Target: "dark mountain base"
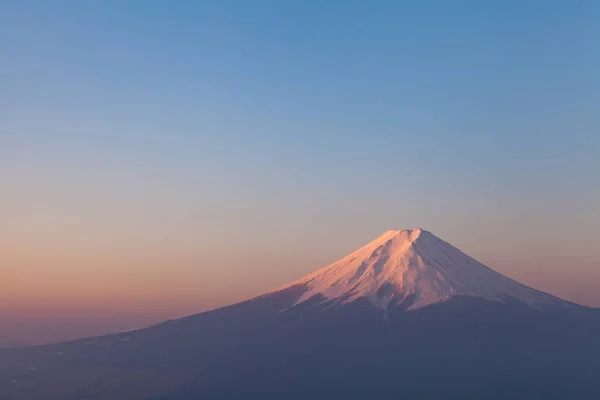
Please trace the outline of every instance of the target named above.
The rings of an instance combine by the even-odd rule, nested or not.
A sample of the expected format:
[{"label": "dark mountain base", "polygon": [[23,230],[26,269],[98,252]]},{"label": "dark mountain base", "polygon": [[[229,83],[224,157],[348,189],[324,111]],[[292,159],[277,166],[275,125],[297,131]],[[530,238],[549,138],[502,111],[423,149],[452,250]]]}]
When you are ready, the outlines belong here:
[{"label": "dark mountain base", "polygon": [[3,351],[0,366],[0,399],[128,399],[180,400],[187,399],[448,399],[498,399],[515,398],[538,399],[600,399],[600,315],[597,310],[582,307],[535,309],[520,303],[505,304],[469,298],[459,298],[413,311],[405,311],[406,304],[391,308],[385,315],[364,298],[346,305],[324,303],[319,297],[289,309],[303,291],[301,286],[246,302],[138,331],[51,346]]}]

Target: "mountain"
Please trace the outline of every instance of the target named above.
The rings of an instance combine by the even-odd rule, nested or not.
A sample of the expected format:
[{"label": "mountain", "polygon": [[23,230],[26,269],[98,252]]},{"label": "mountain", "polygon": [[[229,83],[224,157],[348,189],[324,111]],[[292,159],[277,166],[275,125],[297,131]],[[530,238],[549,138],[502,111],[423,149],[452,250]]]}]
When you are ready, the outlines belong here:
[{"label": "mountain", "polygon": [[417,230],[390,231],[338,261],[296,281],[248,301],[161,324],[146,329],[52,345],[0,351],[0,398],[13,400],[134,399],[173,400],[194,399],[494,399],[518,398],[537,399],[600,399],[600,310],[571,303],[528,287],[495,272],[429,232]]},{"label": "mountain", "polygon": [[305,286],[307,290],[302,295],[296,304],[306,301],[317,295],[346,304],[363,297],[368,299],[378,308],[384,311],[391,305],[406,304],[410,311],[459,296],[479,297],[486,300],[503,302],[516,301],[535,306],[559,305],[567,308],[570,304],[557,298],[530,288],[509,279],[478,262],[432,234],[421,229],[400,231],[393,230],[388,231],[362,248],[350,254],[337,262],[284,287]]}]

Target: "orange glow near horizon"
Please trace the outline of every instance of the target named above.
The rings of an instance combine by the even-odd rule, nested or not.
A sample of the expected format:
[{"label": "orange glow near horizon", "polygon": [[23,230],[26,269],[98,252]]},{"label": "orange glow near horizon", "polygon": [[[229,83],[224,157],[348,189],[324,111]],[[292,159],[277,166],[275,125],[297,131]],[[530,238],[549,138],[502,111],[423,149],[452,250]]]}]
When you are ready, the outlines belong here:
[{"label": "orange glow near horizon", "polygon": [[[3,294],[2,311],[30,315],[76,315],[83,314],[106,315],[112,314],[181,315],[195,313],[248,298],[265,292],[325,265],[353,250],[359,244],[344,251],[339,250],[342,246],[333,242],[330,253],[316,248],[307,255],[305,249],[280,251],[265,249],[261,251],[245,249],[223,254],[219,248],[213,252],[206,250],[177,255],[150,249],[144,254],[78,252],[65,250],[6,247],[0,249],[2,265],[13,266],[2,270],[0,289]],[[527,258],[515,252],[510,258],[501,259],[498,254],[488,254],[486,258],[497,258],[496,262],[482,261],[495,269],[529,285],[571,300],[597,306],[600,302],[593,294],[593,290],[600,282],[593,268],[593,260],[577,259],[578,271],[567,271],[561,266],[574,261],[566,256],[544,256]],[[301,257],[294,255],[297,250]]]}]

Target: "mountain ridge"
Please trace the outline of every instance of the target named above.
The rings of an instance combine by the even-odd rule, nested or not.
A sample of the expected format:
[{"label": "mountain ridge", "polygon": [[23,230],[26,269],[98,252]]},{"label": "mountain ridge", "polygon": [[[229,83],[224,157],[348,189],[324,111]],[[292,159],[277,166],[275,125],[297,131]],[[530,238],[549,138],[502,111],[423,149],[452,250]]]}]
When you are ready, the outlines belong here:
[{"label": "mountain ridge", "polygon": [[[199,398],[230,400],[257,398],[268,400],[284,399],[387,399],[392,398],[449,399],[590,399],[600,399],[600,310],[572,304],[513,281],[484,266],[451,245],[423,230],[389,231],[340,260],[282,288],[242,302],[163,323],[145,329],[37,347],[0,350],[0,398],[14,400],[195,400]],[[414,289],[436,289],[426,298]],[[451,296],[441,297],[451,288],[455,289]],[[473,271],[481,274],[479,281]]]}]

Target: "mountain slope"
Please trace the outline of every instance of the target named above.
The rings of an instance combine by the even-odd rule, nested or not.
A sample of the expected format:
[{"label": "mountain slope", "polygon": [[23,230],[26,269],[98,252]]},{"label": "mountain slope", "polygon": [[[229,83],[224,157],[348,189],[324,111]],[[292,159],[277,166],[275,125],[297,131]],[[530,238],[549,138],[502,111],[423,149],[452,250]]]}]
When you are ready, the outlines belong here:
[{"label": "mountain slope", "polygon": [[0,398],[13,400],[140,399],[319,399],[427,398],[438,399],[498,398],[559,399],[600,399],[600,310],[575,305],[523,286],[487,268],[424,230],[408,231],[390,231],[345,258],[302,279],[248,301],[141,330],[60,344],[0,352]]},{"label": "mountain slope", "polygon": [[287,286],[306,285],[308,289],[297,302],[305,301],[320,293],[328,299],[340,299],[344,304],[365,296],[379,308],[386,309],[390,303],[401,303],[411,297],[410,309],[416,309],[457,296],[471,296],[493,301],[519,301],[533,306],[556,305],[568,307],[568,303],[557,298],[530,288],[509,279],[478,262],[432,234],[421,229],[397,231],[390,230],[360,249],[334,263]]}]

